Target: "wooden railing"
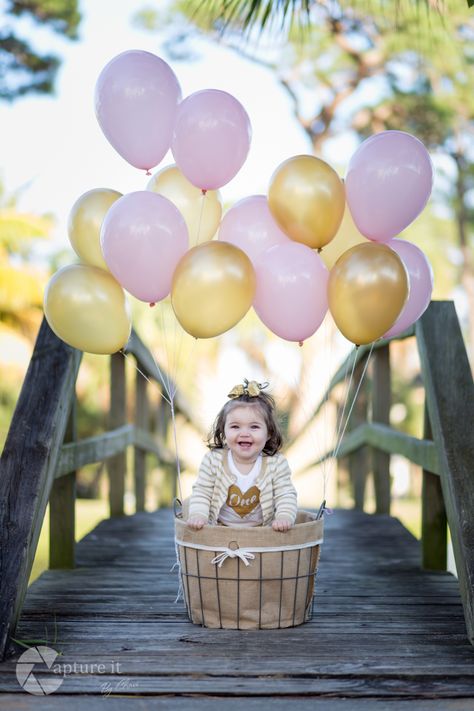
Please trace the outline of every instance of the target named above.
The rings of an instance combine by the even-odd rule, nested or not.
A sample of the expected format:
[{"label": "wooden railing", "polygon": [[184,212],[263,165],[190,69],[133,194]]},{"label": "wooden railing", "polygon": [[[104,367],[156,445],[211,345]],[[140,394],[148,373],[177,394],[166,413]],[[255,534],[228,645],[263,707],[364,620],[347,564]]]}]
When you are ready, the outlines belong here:
[{"label": "wooden railing", "polygon": [[[75,527],[76,471],[85,465],[106,460],[109,480],[109,516],[124,516],[124,502],[127,447],[134,446],[134,491],[137,512],[145,510],[146,466],[146,453],[154,455],[165,472],[167,495],[165,503],[170,504],[175,494],[176,472],[175,456],[165,445],[170,419],[170,407],[164,402],[154,413],[150,412],[147,386],[153,380],[161,387],[160,374],[152,355],[133,331],[125,352],[133,356],[141,373],[136,370],[134,422],[127,422],[126,373],[124,356],[121,352],[111,356],[109,432],[77,442],[75,385],[83,353],[68,346],[54,335],[47,323],[43,320],[0,461],[0,660],[8,654],[9,641],[17,624],[26,592],[48,501],[50,505],[50,568],[74,568]],[[174,400],[176,410],[195,426],[189,408],[178,390]]]},{"label": "wooden railing", "polygon": [[[134,478],[137,510],[144,510],[145,454],[150,452],[171,469],[175,464],[162,439],[152,435],[148,426],[147,381],[141,376],[136,378],[136,402],[134,423],[126,423],[125,359],[121,353],[111,357],[111,379],[110,432],[78,442],[75,433],[75,385],[82,354],[60,341],[43,321],[0,462],[0,658],[5,657],[20,614],[47,504],[50,501],[51,530],[50,535],[50,567],[74,566],[74,528],[75,472],[87,463],[107,460],[110,485],[109,498],[111,516],[123,516],[127,446],[135,447]],[[433,302],[413,330],[402,334],[404,338],[416,336],[426,397],[424,435],[420,440],[390,428],[390,342],[380,340],[374,346],[371,396],[366,392],[359,393],[354,413],[353,428],[344,438],[338,454],[339,461],[349,459],[356,505],[363,507],[368,447],[372,450],[377,513],[388,513],[390,509],[390,454],[402,454],[423,468],[422,511],[422,560],[425,567],[437,570],[446,569],[447,521],[450,529],[469,639],[474,644],[474,446],[473,438],[474,408],[474,386],[458,320],[452,302]],[[134,333],[128,349],[148,379],[158,381],[159,374],[152,356]],[[344,363],[333,378],[321,408],[347,370]],[[355,383],[369,351],[367,346],[358,349]],[[166,429],[167,407],[161,407],[158,412],[163,419],[152,428],[163,433]],[[175,408],[191,420],[186,403],[177,395]],[[370,403],[372,418],[367,417]]]},{"label": "wooden railing", "polygon": [[[377,341],[373,347],[371,372],[358,396],[350,423],[350,430],[345,434],[337,454],[338,464],[349,470],[355,507],[363,509],[367,474],[372,468],[377,513],[390,513],[390,455],[397,454],[422,467],[421,517],[422,521],[421,555],[423,568],[434,570],[447,570],[447,523],[450,531],[469,640],[474,645],[474,385],[458,319],[452,301],[432,302],[417,324],[396,339]],[[420,358],[421,376],[425,391],[425,408],[423,438],[419,439],[398,431],[390,426],[391,388],[390,342],[415,336]],[[335,387],[344,381],[355,357],[351,353],[332,379],[327,391],[313,414],[313,419],[328,402]],[[360,382],[361,372],[370,351],[370,345],[357,348],[354,383]],[[333,455],[333,451],[329,451],[311,465],[319,464]]]}]

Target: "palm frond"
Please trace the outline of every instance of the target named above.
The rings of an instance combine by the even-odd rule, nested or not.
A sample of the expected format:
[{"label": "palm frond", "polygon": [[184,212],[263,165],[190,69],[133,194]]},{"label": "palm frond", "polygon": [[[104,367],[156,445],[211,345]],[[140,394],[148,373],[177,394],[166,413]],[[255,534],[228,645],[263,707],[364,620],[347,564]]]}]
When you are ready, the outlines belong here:
[{"label": "palm frond", "polygon": [[[207,22],[219,27],[223,34],[230,28],[238,29],[243,33],[249,33],[252,29],[260,32],[271,27],[279,26],[281,32],[292,28],[305,31],[315,22],[315,16],[312,12],[316,6],[329,6],[331,0],[200,0],[182,0],[188,15],[195,18],[206,18]],[[414,8],[418,12],[422,9],[430,16],[445,16],[448,11],[448,0],[390,0],[388,7],[394,14],[394,19],[396,23]],[[367,0],[347,0],[341,3],[341,11],[367,8]],[[384,0],[377,0],[381,10],[387,9]],[[469,6],[474,5],[474,0],[467,0]]]},{"label": "palm frond", "polygon": [[196,17],[201,13],[212,17],[221,24],[224,30],[230,25],[238,26],[245,32],[257,27],[260,31],[277,22],[283,29],[287,23],[292,24],[296,18],[302,26],[308,25],[311,5],[314,4],[314,0],[202,0],[197,7],[193,0],[187,2],[189,8],[194,10]]}]

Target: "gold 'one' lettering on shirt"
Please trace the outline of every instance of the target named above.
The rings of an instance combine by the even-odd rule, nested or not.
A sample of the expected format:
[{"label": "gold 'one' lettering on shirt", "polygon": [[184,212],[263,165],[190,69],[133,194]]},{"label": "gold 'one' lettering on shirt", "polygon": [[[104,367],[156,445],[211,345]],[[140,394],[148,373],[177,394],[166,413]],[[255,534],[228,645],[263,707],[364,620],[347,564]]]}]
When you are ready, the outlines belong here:
[{"label": "gold 'one' lettering on shirt", "polygon": [[241,517],[245,516],[254,510],[260,502],[260,490],[255,485],[243,493],[237,485],[233,484],[229,487],[226,504],[236,512]]}]

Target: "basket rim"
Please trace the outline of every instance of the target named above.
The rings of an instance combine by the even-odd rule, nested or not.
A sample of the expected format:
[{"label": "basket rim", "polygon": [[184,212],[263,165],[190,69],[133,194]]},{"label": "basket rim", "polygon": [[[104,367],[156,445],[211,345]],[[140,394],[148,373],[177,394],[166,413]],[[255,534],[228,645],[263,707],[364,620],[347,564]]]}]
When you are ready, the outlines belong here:
[{"label": "basket rim", "polygon": [[271,526],[242,526],[236,527],[207,524],[197,531],[188,527],[185,519],[174,517],[175,539],[190,544],[196,543],[217,548],[229,548],[229,541],[237,541],[239,548],[275,548],[289,546],[305,546],[310,541],[321,541],[320,546],[324,540],[324,517],[316,519],[313,513],[302,509],[297,510],[303,512],[313,517],[312,520],[296,523],[286,532],[274,531]]}]

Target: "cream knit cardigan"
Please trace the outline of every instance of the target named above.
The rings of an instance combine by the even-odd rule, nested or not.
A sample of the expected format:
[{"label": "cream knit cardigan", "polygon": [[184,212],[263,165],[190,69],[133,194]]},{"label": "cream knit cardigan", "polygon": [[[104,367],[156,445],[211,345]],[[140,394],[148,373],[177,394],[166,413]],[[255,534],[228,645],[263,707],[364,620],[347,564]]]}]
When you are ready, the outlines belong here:
[{"label": "cream knit cardigan", "polygon": [[[296,518],[297,508],[297,497],[296,490],[291,481],[291,472],[286,458],[278,452],[275,456],[263,455],[261,470],[254,483],[260,490],[260,501],[263,517],[263,525],[270,525],[274,519],[284,519],[293,524]],[[211,523],[215,525],[222,505],[226,502],[229,486],[237,481],[237,477],[230,471],[227,460],[228,448],[210,450],[204,457],[200,466],[197,479],[192,488],[192,495],[189,508],[189,516],[201,515]]]}]

